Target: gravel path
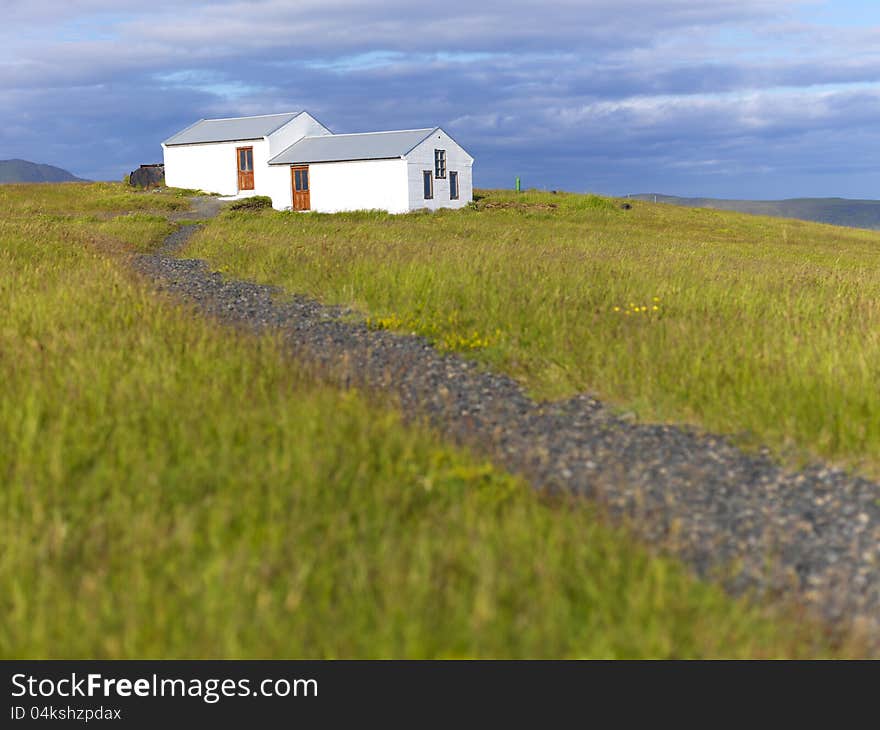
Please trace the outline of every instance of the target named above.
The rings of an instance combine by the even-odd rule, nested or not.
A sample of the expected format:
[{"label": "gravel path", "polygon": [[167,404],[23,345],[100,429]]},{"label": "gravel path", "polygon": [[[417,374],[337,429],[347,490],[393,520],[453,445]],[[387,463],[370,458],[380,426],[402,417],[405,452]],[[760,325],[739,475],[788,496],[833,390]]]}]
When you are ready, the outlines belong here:
[{"label": "gravel path", "polygon": [[224,202],[215,197],[209,196],[197,196],[190,199],[190,206],[188,210],[176,212],[169,216],[171,220],[176,222],[205,220],[216,216],[224,206]]},{"label": "gravel path", "polygon": [[837,628],[858,628],[880,652],[880,485],[818,465],[799,472],[784,471],[765,454],[746,454],[719,437],[670,426],[635,423],[617,416],[588,394],[549,404],[532,401],[515,381],[483,369],[455,355],[438,353],[424,338],[371,330],[351,318],[352,312],[299,296],[291,300],[270,287],[228,279],[209,271],[204,261],[175,259],[175,252],[196,229],[188,225],[169,237],[160,253],[138,257],[135,265],[162,289],[196,304],[204,314],[257,331],[279,329],[298,358],[317,365],[336,382],[356,384],[393,395],[407,414],[425,416],[446,436],[491,457],[500,466],[527,478],[536,487],[571,491],[588,496],[649,541],[671,551],[693,567],[700,576],[718,579],[734,594],[749,591],[795,599],[810,606]]}]

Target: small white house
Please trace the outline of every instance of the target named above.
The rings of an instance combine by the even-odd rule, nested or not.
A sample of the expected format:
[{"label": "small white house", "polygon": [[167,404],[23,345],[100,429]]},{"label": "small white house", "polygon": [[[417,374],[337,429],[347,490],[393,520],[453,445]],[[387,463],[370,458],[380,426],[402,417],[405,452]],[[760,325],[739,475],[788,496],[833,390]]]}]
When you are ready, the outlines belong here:
[{"label": "small white house", "polygon": [[439,127],[410,130],[336,135],[305,111],[261,116],[201,120],[162,142],[167,186],[198,189],[233,197],[268,195],[278,210],[333,212],[363,209],[382,209],[396,214],[419,209],[460,208],[472,200],[472,157]]}]

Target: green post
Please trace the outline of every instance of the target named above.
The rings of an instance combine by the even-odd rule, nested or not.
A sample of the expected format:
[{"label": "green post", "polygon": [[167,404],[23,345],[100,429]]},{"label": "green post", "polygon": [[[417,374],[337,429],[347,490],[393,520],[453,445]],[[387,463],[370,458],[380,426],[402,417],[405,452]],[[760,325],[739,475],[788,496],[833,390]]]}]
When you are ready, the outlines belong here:
[{"label": "green post", "polygon": [[517,193],[521,192],[521,181],[519,176],[516,176],[515,181],[515,189]]}]

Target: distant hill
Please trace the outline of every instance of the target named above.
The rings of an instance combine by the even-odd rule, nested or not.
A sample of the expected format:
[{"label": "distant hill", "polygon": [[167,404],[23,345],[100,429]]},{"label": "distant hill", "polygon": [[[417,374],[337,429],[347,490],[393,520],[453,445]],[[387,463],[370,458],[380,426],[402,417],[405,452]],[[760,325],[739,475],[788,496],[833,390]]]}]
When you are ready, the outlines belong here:
[{"label": "distant hill", "polygon": [[65,170],[51,165],[39,164],[19,159],[0,160],[0,183],[61,182],[85,181]]},{"label": "distant hill", "polygon": [[639,194],[628,197],[640,200],[665,203],[689,207],[708,208],[779,217],[784,217],[850,227],[880,230],[880,201],[837,198],[801,198],[769,201],[736,200],[704,198],[688,198],[657,194]]}]

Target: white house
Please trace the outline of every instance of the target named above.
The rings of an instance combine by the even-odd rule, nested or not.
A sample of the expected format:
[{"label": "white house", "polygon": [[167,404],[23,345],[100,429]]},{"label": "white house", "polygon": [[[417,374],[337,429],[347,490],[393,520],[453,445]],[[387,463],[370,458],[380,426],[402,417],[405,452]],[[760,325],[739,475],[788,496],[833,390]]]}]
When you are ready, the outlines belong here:
[{"label": "white house", "polygon": [[418,209],[461,208],[472,200],[472,157],[439,127],[410,130],[336,135],[305,111],[261,116],[201,120],[162,142],[167,186],[190,188],[237,197],[267,195],[278,210],[333,212],[362,209],[382,209],[396,214]]}]

